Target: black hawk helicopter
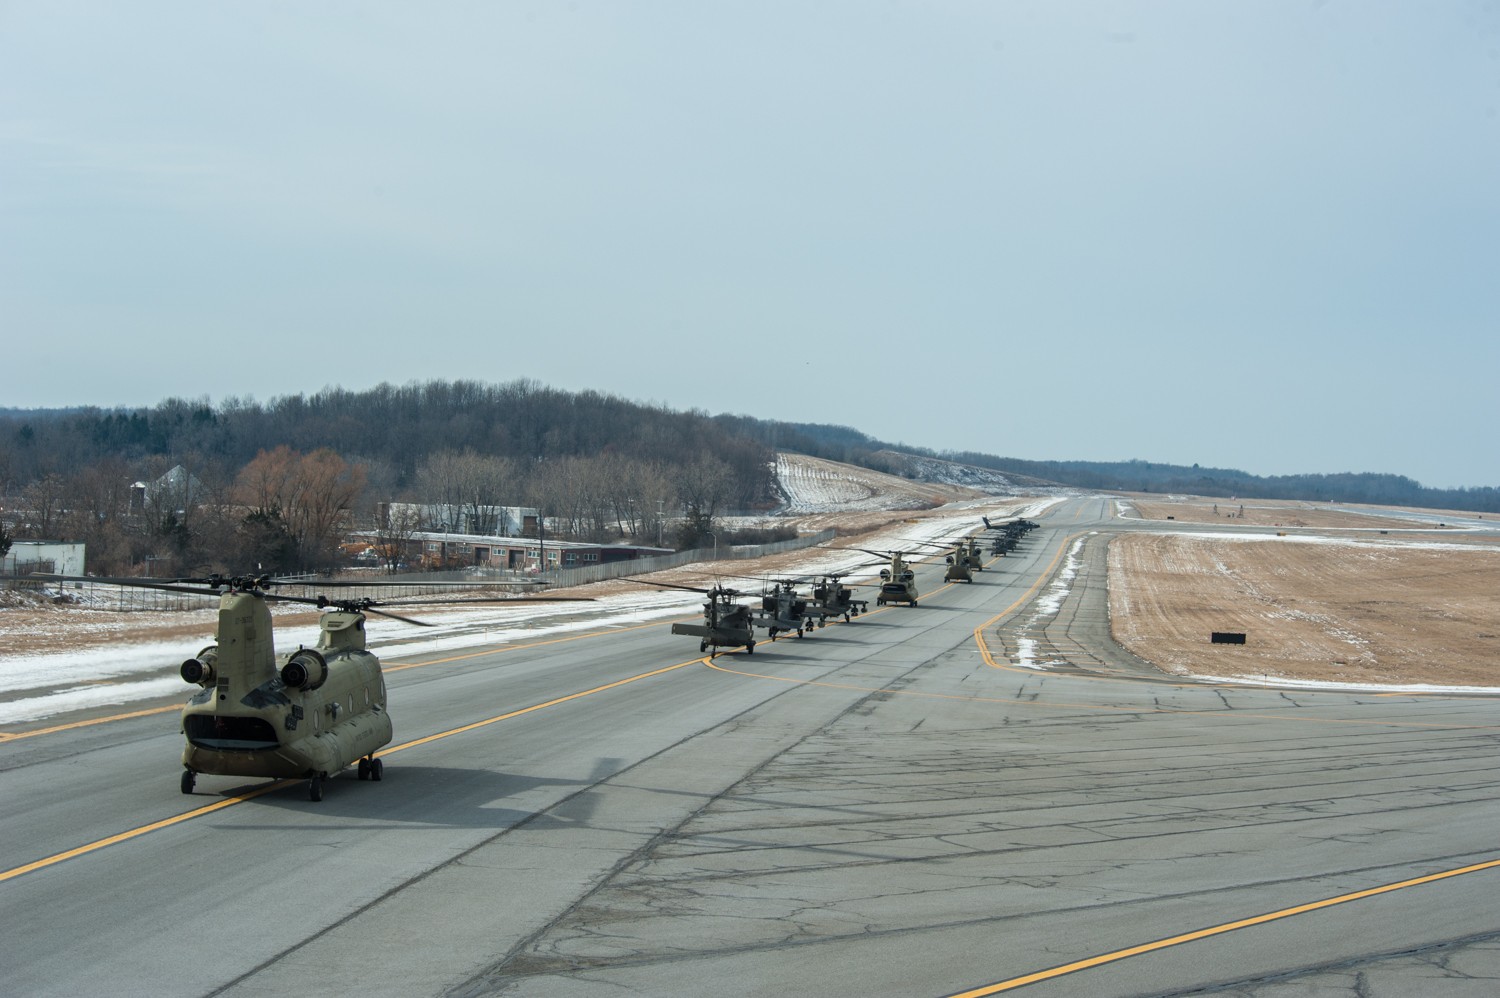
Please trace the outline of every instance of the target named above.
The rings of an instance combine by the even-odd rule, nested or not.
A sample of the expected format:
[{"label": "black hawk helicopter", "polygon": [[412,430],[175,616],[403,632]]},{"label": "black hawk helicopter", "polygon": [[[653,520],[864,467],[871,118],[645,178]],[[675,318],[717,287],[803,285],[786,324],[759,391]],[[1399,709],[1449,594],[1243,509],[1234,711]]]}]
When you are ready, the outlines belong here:
[{"label": "black hawk helicopter", "polygon": [[982,515],[981,519],[986,529],[995,532],[992,544],[992,553],[1001,556],[1015,549],[1021,537],[1040,525],[1024,518],[1006,522],[992,522]]},{"label": "black hawk helicopter", "polygon": [[747,654],[753,654],[755,643],[754,628],[756,624],[753,607],[736,602],[737,597],[748,594],[716,584],[711,589],[654,581],[636,577],[633,580],[654,586],[700,593],[708,597],[703,606],[703,624],[675,623],[671,624],[671,633],[700,637],[700,652],[708,652],[712,646],[711,658],[721,648],[745,647]]},{"label": "black hawk helicopter", "polygon": [[[306,779],[309,799],[321,801],[326,781],[354,763],[360,780],[382,780],[384,763],[374,754],[392,740],[393,730],[379,658],[366,649],[366,614],[375,614],[422,626],[433,625],[374,607],[438,601],[386,601],[296,596],[271,592],[276,585],[309,585],[263,577],[156,579],[78,577],[47,574],[33,577],[54,581],[85,581],[219,597],[219,613],[215,641],[181,664],[180,676],[200,688],[182,708],[182,793],[193,793],[198,774],[279,779]],[[316,645],[276,654],[269,602],[302,603],[323,609]],[[442,600],[446,603],[492,603],[592,601],[582,597],[517,597]],[[315,583],[315,587],[381,584],[363,583]]]}]

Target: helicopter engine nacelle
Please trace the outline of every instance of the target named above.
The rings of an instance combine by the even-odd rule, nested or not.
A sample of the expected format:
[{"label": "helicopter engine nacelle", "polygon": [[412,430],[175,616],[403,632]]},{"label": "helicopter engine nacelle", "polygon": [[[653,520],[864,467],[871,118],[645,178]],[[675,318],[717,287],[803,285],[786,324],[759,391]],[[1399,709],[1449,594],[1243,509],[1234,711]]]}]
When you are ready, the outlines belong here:
[{"label": "helicopter engine nacelle", "polygon": [[218,655],[217,645],[210,645],[201,650],[195,657],[185,660],[180,667],[180,674],[184,681],[206,687],[213,685],[217,676],[214,668]]},{"label": "helicopter engine nacelle", "polygon": [[889,581],[891,577],[891,571],[887,568],[882,568],[879,574],[882,581]]},{"label": "helicopter engine nacelle", "polygon": [[329,672],[326,661],[322,655],[313,649],[303,648],[292,654],[280,671],[281,680],[286,687],[301,690],[316,690],[327,680]]}]

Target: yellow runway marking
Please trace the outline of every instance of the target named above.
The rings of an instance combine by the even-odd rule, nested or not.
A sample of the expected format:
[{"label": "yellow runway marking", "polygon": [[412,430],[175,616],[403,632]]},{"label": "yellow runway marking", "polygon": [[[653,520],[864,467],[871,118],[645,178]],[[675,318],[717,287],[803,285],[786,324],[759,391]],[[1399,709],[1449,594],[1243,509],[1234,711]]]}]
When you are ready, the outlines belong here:
[{"label": "yellow runway marking", "polygon": [[20,732],[0,734],[0,741],[12,741],[123,720],[181,710],[181,703],[102,717],[66,723],[49,727]]},{"label": "yellow runway marking", "polygon": [[952,994],[947,998],[981,998],[1136,956],[1317,910],[1377,896],[1399,890],[1500,867],[1500,858],[1467,866],[1342,895],[1238,920],[1099,955],[993,984]]},{"label": "yellow runway marking", "polygon": [[0,882],[7,881],[31,872],[123,842],[230,807],[289,785],[295,781],[281,780],[217,802],[65,851],[0,873]]}]

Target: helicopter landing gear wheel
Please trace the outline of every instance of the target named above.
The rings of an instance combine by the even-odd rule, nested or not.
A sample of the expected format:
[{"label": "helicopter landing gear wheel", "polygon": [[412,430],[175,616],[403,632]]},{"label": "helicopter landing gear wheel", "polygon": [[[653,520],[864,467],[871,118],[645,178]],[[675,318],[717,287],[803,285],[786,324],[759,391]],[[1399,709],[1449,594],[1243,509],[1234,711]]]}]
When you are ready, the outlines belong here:
[{"label": "helicopter landing gear wheel", "polygon": [[383,776],[383,761],[378,758],[371,758],[369,763],[370,769],[370,779],[377,782],[381,781]]},{"label": "helicopter landing gear wheel", "polygon": [[851,620],[851,616],[849,612],[845,612],[843,616],[844,623],[849,623]]},{"label": "helicopter landing gear wheel", "polygon": [[194,790],[196,776],[195,772],[189,769],[184,771],[181,777],[181,792],[184,794],[191,794]]},{"label": "helicopter landing gear wheel", "polygon": [[707,644],[706,639],[700,641],[700,653],[703,653],[707,651]]},{"label": "helicopter landing gear wheel", "polygon": [[753,641],[746,645],[747,654],[753,655],[755,645]]},{"label": "helicopter landing gear wheel", "polygon": [[323,799],[324,791],[324,784],[326,780],[326,773],[318,773],[309,780],[308,787],[308,792],[309,800],[313,802],[319,802]]},{"label": "helicopter landing gear wheel", "polygon": [[362,758],[358,761],[357,772],[357,778],[361,781],[366,781],[370,779],[370,760],[367,758]]}]

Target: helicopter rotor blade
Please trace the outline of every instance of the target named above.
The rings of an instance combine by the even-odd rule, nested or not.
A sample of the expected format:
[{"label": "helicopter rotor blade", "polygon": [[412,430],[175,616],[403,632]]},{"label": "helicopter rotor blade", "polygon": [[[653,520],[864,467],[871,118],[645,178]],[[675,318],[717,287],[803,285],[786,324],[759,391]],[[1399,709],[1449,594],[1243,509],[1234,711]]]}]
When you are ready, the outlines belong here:
[{"label": "helicopter rotor blade", "polygon": [[433,627],[437,625],[424,621],[383,610],[377,609],[373,607],[365,607],[361,612],[379,615],[414,625],[425,627]]},{"label": "helicopter rotor blade", "polygon": [[711,589],[650,580],[636,576],[624,576],[620,578],[649,585],[665,588],[696,592],[702,594],[707,594],[717,591],[719,587]]}]

